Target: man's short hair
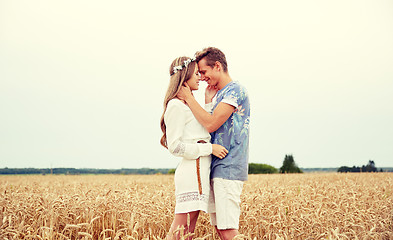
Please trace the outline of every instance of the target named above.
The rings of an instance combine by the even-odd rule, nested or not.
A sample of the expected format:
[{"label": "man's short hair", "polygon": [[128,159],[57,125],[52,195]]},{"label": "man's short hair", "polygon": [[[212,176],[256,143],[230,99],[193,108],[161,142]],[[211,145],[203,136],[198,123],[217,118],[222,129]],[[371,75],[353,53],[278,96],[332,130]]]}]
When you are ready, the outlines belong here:
[{"label": "man's short hair", "polygon": [[196,53],[196,61],[198,62],[204,58],[206,59],[206,64],[211,67],[213,68],[216,62],[216,61],[220,62],[223,68],[223,71],[226,72],[228,71],[227,63],[225,55],[222,51],[217,48],[213,47],[209,47],[204,49],[203,50]]}]

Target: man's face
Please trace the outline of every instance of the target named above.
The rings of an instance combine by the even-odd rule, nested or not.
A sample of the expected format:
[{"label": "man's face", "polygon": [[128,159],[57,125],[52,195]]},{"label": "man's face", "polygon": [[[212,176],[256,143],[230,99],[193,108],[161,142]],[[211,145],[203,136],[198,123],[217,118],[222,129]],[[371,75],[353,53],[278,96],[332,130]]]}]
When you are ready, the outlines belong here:
[{"label": "man's face", "polygon": [[201,76],[201,80],[204,81],[205,81],[211,86],[216,86],[218,82],[217,79],[217,72],[214,66],[214,68],[213,68],[207,65],[206,64],[206,59],[204,58],[198,62],[198,69]]}]

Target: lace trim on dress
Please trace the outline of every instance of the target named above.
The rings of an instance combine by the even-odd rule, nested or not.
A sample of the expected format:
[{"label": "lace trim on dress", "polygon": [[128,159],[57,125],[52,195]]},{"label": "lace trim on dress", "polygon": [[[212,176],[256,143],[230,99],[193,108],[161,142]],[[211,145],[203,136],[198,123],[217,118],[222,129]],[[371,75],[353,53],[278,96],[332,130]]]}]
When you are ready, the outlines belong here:
[{"label": "lace trim on dress", "polygon": [[185,151],[185,144],[181,143],[179,143],[174,150],[174,151],[173,153],[177,155],[184,155]]},{"label": "lace trim on dress", "polygon": [[208,202],[208,196],[205,194],[201,194],[200,196],[199,192],[189,192],[181,194],[180,194],[176,196],[176,202],[180,203],[184,202],[195,201],[201,201]]}]

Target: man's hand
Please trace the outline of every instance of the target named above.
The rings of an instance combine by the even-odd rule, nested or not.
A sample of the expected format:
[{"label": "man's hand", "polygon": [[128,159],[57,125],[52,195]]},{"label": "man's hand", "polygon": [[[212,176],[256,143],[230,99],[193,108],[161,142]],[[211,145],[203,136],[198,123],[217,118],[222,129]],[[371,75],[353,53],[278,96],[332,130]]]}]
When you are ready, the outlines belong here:
[{"label": "man's hand", "polygon": [[188,101],[186,100],[190,97],[192,97],[192,93],[190,88],[188,84],[186,83],[183,84],[186,85],[181,87],[179,93],[178,91],[177,97],[181,100]]},{"label": "man's hand", "polygon": [[216,86],[212,86],[208,85],[206,88],[205,93],[205,102],[206,104],[212,102],[212,100],[216,94],[217,94],[218,90]]}]

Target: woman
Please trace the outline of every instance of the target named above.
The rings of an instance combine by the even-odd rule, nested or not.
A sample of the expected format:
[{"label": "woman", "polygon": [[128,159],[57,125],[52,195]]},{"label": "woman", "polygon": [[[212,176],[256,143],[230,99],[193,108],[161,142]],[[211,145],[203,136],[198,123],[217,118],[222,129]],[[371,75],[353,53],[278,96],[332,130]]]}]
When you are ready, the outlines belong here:
[{"label": "woman", "polygon": [[[200,78],[195,60],[187,57],[179,57],[174,60],[170,67],[170,81],[164,102],[164,112],[161,118],[161,127],[163,134],[161,140],[161,144],[171,152],[175,156],[183,157],[175,172],[175,191],[176,199],[175,216],[166,239],[178,239],[181,233],[173,234],[179,227],[184,227],[184,234],[190,233],[194,232],[196,222],[200,211],[208,212],[208,204],[210,192],[210,176],[211,153],[220,158],[224,158],[228,152],[225,148],[220,145],[210,143],[210,135],[206,129],[196,120],[190,109],[184,102],[176,97],[181,87],[187,84],[191,90],[198,90]],[[189,217],[189,226],[187,224]]]}]

